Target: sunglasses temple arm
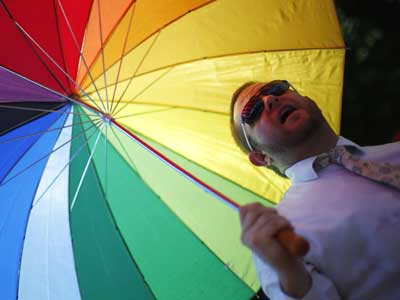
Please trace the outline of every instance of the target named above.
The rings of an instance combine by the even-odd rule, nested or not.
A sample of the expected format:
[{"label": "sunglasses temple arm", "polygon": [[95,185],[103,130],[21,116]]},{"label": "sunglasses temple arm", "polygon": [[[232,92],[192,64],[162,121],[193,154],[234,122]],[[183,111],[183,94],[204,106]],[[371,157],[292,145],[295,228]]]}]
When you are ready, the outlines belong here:
[{"label": "sunglasses temple arm", "polygon": [[287,81],[290,87],[298,94],[299,94],[295,87],[289,82]]},{"label": "sunglasses temple arm", "polygon": [[244,126],[243,122],[240,123],[242,129],[245,140],[249,150],[252,151],[253,151],[253,149],[248,139]]}]

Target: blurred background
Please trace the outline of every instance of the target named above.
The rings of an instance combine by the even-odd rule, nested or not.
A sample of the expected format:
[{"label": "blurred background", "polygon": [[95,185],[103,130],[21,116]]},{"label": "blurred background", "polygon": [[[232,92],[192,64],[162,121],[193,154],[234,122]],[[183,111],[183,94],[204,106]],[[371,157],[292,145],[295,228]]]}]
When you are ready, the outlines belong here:
[{"label": "blurred background", "polygon": [[382,0],[378,1],[368,0],[335,0],[336,6],[347,48],[344,84],[342,121],[341,134],[361,145],[383,144],[396,140],[400,141],[400,103],[399,99],[400,93],[400,0]]}]

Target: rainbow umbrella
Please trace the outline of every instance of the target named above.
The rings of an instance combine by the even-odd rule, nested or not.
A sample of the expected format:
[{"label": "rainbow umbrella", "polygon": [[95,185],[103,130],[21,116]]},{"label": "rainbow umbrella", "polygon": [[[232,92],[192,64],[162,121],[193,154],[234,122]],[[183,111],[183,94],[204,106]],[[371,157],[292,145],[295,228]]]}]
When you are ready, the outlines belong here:
[{"label": "rainbow umbrella", "polygon": [[142,0],[51,0],[23,1],[1,0],[0,5],[0,25],[3,44],[0,48],[0,291],[1,299],[212,299],[250,299],[259,288],[251,253],[240,244],[240,228],[236,206],[256,201],[273,206],[290,184],[269,171],[252,167],[234,143],[229,128],[230,95],[241,83],[252,80],[288,79],[300,92],[316,99],[334,130],[339,131],[344,54],[344,45],[332,0],[218,0]]}]

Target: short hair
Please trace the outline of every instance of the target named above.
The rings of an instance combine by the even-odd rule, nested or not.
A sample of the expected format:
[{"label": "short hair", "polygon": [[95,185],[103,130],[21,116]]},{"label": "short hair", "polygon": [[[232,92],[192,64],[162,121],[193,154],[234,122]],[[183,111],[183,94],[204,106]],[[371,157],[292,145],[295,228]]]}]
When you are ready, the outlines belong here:
[{"label": "short hair", "polygon": [[[250,150],[247,145],[245,138],[242,131],[237,129],[235,125],[233,116],[234,114],[234,108],[237,101],[241,93],[249,86],[260,82],[252,81],[250,81],[243,84],[238,88],[235,91],[232,96],[230,110],[230,121],[231,133],[237,146],[246,154],[248,154]],[[251,137],[248,137],[250,145],[251,144],[255,142],[251,140]]]}]

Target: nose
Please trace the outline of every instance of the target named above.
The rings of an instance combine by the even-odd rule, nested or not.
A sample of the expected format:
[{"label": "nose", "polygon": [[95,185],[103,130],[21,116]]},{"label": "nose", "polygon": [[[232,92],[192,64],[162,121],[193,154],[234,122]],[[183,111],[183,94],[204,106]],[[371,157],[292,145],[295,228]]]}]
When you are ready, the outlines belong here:
[{"label": "nose", "polygon": [[279,98],[277,96],[271,95],[269,95],[264,97],[264,101],[265,107],[268,112],[270,112],[276,108],[280,105]]}]

